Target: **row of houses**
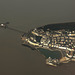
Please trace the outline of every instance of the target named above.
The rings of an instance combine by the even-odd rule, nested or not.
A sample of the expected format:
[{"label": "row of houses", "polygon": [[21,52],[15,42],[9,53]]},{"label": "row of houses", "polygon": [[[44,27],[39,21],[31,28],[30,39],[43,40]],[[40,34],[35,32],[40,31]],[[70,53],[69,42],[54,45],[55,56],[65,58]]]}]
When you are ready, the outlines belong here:
[{"label": "row of houses", "polygon": [[[34,29],[32,32],[33,35],[40,36],[42,37],[40,41],[40,44],[44,46],[50,47],[54,47],[56,44],[59,48],[61,46],[72,48],[75,46],[74,42],[75,44],[75,31],[67,31],[63,30],[55,31],[50,31],[50,30],[46,32],[45,33],[42,29],[38,31],[37,29]],[[71,47],[71,46],[72,46],[73,47]]]}]

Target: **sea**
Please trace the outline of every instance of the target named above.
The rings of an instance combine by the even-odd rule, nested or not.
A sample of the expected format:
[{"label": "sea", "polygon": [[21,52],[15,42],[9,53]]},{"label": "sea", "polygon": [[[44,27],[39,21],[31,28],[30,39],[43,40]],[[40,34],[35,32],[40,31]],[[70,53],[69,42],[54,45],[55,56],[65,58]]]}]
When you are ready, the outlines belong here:
[{"label": "sea", "polygon": [[[49,24],[60,23],[71,22],[75,22],[75,5],[75,1],[73,0],[70,1],[66,0],[45,0],[47,1],[43,0],[0,0],[0,23],[2,23],[9,22],[8,26],[18,30],[20,30],[24,32],[27,32],[32,29],[38,27]],[[22,45],[21,36],[24,33],[19,33],[19,32],[7,29],[1,28],[0,29],[0,75],[74,75],[75,73],[75,62],[70,62],[66,64],[62,64],[56,67],[51,67],[53,66],[46,65],[45,59],[40,53],[35,50],[31,50],[31,49]]]}]

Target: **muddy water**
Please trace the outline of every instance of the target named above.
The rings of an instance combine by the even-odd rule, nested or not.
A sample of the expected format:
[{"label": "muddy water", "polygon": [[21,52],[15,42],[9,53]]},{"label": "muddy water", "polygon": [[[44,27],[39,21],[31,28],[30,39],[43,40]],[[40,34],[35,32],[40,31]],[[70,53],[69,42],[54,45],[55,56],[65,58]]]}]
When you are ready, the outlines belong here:
[{"label": "muddy water", "polygon": [[[48,1],[39,0],[35,1],[35,0],[5,0],[1,0],[0,3],[0,22],[4,22],[8,21],[10,22],[9,26],[11,27],[25,31],[25,32],[36,27],[42,26],[46,24],[54,23],[65,22],[71,22],[75,21],[75,15],[74,17],[75,11],[74,9],[75,5],[75,1],[71,0],[72,1],[64,0],[61,1],[57,0],[50,0],[52,1],[46,0]],[[74,75],[75,71],[75,62],[71,62],[67,64],[63,64],[56,68],[54,67],[49,66],[45,64],[45,60],[40,54],[35,51],[33,51],[30,49],[21,45],[21,39],[20,36],[22,35],[17,32],[11,30],[5,29],[0,29],[0,74],[3,75],[51,75]]]}]

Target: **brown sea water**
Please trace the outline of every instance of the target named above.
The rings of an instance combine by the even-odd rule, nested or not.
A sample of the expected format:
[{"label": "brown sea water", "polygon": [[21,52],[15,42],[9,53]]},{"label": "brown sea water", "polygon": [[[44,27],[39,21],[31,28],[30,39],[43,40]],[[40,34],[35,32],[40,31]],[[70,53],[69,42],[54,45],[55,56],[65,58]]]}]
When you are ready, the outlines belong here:
[{"label": "brown sea water", "polygon": [[[42,26],[46,24],[56,23],[69,22],[75,22],[75,5],[75,1],[71,0],[71,1],[66,0],[59,1],[61,0],[54,0],[48,1],[50,0],[45,1],[41,0],[36,1],[34,0],[11,0],[3,0],[1,1],[0,2],[0,22],[5,22],[9,21],[10,22],[9,26],[14,28],[22,30],[26,32],[31,29],[35,28],[36,27]],[[21,45],[21,34],[20,34],[17,32],[11,30],[5,29],[0,29],[0,75],[74,75],[75,71],[75,62],[71,62],[67,64],[61,64],[60,66],[56,67],[49,66],[45,64],[45,60],[38,52],[34,51],[33,51],[29,48],[25,47]]]}]

